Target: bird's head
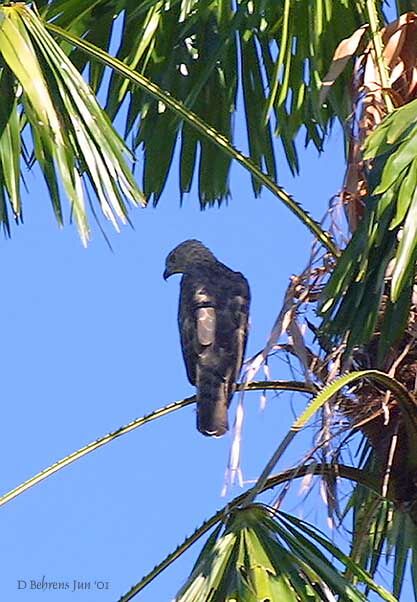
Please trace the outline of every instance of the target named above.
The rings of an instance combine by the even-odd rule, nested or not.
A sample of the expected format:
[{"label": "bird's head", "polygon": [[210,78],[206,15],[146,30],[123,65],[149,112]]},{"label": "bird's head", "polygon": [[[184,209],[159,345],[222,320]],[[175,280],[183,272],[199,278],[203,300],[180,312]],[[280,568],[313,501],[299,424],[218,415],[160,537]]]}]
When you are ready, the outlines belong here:
[{"label": "bird's head", "polygon": [[163,276],[165,280],[174,274],[187,272],[188,268],[215,259],[210,250],[197,240],[188,240],[181,243],[171,251],[167,257],[165,269]]}]

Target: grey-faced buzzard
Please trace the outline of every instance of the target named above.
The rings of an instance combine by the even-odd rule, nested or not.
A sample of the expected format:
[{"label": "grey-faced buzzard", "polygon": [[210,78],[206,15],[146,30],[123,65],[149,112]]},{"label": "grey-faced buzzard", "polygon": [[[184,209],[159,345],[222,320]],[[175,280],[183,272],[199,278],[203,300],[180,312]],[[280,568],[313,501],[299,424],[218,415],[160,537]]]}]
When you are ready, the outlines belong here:
[{"label": "grey-faced buzzard", "polygon": [[172,250],[166,259],[165,279],[174,274],[179,273],[183,274],[181,281],[178,318],[182,350],[189,381],[197,388],[197,429],[206,436],[222,436],[228,429],[228,419],[227,412],[241,368],[247,341],[250,292],[247,281],[241,273],[233,271],[216,259],[210,250],[197,240],[187,240]]}]

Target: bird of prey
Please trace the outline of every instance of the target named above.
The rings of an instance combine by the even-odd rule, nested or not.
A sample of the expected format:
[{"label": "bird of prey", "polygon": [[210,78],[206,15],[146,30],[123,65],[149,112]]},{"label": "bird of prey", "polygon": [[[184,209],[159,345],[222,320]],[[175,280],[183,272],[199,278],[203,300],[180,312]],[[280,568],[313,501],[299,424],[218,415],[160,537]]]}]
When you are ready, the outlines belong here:
[{"label": "bird of prey", "polygon": [[197,428],[203,435],[221,437],[228,429],[228,419],[227,412],[241,368],[247,341],[250,292],[247,281],[241,273],[233,271],[216,259],[210,250],[198,240],[187,240],[180,244],[170,252],[166,260],[165,279],[176,273],[182,274],[178,316],[181,344],[188,380],[197,388]]}]

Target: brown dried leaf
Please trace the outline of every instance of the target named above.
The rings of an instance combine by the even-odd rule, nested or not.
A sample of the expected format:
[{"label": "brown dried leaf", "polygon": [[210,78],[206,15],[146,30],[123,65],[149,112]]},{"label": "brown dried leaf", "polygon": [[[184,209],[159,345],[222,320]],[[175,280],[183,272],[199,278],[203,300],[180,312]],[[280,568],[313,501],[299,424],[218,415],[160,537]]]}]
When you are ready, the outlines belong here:
[{"label": "brown dried leaf", "polygon": [[337,78],[344,70],[348,62],[356,52],[361,41],[365,31],[368,29],[368,25],[363,25],[348,38],[345,38],[336,48],[329,70],[323,80],[319,98],[320,104],[323,104],[329,92],[331,87]]}]

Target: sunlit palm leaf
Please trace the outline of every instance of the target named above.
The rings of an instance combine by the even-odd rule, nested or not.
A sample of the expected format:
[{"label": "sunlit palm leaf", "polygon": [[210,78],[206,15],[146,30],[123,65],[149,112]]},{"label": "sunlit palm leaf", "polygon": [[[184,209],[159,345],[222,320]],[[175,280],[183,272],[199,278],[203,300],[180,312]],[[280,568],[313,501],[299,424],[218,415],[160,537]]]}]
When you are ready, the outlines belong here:
[{"label": "sunlit palm leaf", "polygon": [[[15,217],[19,219],[21,212],[21,203],[19,191],[19,170],[18,159],[20,150],[21,124],[30,126],[34,155],[40,166],[48,186],[56,216],[62,222],[59,180],[69,200],[84,245],[89,240],[89,228],[84,197],[84,181],[88,182],[97,197],[104,216],[118,229],[117,221],[127,222],[127,212],[124,196],[135,204],[143,203],[144,199],[137,187],[125,160],[128,155],[127,149],[80,75],[44,28],[38,17],[24,4],[11,5],[0,8],[0,53],[3,64],[1,85],[7,85],[9,92],[8,99],[12,90],[14,96],[2,111],[2,132],[0,140],[0,158],[2,169],[3,197],[9,197]],[[3,202],[2,221],[8,229],[4,202]]]},{"label": "sunlit palm leaf", "polygon": [[284,513],[274,511],[264,506],[256,505],[233,512],[222,535],[217,534],[209,539],[199,557],[187,582],[178,594],[176,600],[182,602],[210,599],[214,602],[239,600],[239,602],[265,600],[331,600],[336,595],[341,595],[343,600],[365,601],[366,597],[342,575],[328,558],[327,553],[335,556],[342,567],[348,568],[359,582],[364,583],[379,594],[382,599],[395,600],[392,596],[382,588],[375,585],[366,572],[354,564],[316,530],[302,521]]}]

